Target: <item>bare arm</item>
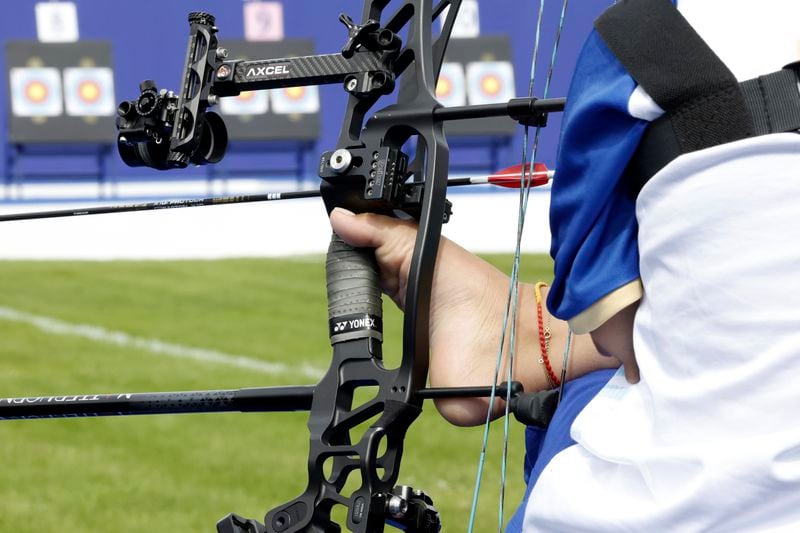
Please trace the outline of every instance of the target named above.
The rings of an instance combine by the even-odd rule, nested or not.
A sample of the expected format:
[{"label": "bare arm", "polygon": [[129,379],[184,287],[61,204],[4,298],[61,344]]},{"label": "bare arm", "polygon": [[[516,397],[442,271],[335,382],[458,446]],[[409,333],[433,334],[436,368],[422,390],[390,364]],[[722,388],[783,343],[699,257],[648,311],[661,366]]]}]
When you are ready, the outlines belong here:
[{"label": "bare arm", "polygon": [[635,358],[633,342],[633,321],[640,302],[637,301],[621,310],[595,330],[590,333],[592,339],[599,352],[605,356],[615,357],[624,365],[626,380],[631,383],[639,382],[639,369]]},{"label": "bare arm", "polygon": [[[489,385],[494,375],[501,335],[503,314],[509,279],[497,270],[497,277],[491,290],[492,296],[484,295],[479,308],[487,315],[479,338],[464,337],[457,347],[443,345],[439,346],[439,332],[432,329],[432,341],[436,340],[438,345],[432,345],[430,379],[432,386]],[[540,363],[541,353],[537,323],[536,303],[533,284],[521,284],[518,306],[517,342],[514,363],[514,379],[521,382],[528,393],[551,388],[544,364]],[[618,359],[604,356],[596,349],[591,337],[587,335],[574,335],[567,370],[567,380],[595,370],[606,368],[617,368],[620,364]],[[452,423],[459,425],[472,425],[484,423],[488,399],[457,399],[437,402],[437,407],[442,415]],[[560,378],[563,366],[563,355],[568,333],[567,323],[547,315],[547,308],[543,306],[544,320],[549,318],[551,333],[549,359],[555,374]],[[509,357],[508,334],[506,337],[499,381],[505,381]],[[466,309],[451,309],[452,321],[471,312]],[[496,400],[493,415],[500,416],[504,411],[504,402]],[[442,333],[441,343],[453,342],[453,338]],[[442,321],[450,321],[443,316]]]},{"label": "bare arm", "polygon": [[[508,277],[490,264],[447,239],[441,239],[431,298],[430,352],[430,385],[436,387],[489,385],[494,375],[508,287]],[[408,222],[372,214],[355,215],[338,209],[331,214],[332,227],[350,245],[374,247],[381,274],[383,290],[403,309],[407,277],[417,227]],[[520,288],[516,356],[514,362],[514,379],[520,381],[528,392],[549,388],[549,384],[540,358],[534,286],[524,283]],[[596,369],[619,366],[617,359],[604,357],[596,350],[588,334],[574,337],[568,372],[568,379]],[[449,422],[459,425],[475,425],[485,421],[488,399],[452,399],[437,401],[437,408]],[[565,322],[551,318],[551,337],[550,360],[556,374],[560,376],[563,349],[566,341],[567,327]],[[505,381],[508,361],[508,343],[504,347],[500,381]],[[501,416],[504,408],[503,401],[496,401],[493,416]]]}]

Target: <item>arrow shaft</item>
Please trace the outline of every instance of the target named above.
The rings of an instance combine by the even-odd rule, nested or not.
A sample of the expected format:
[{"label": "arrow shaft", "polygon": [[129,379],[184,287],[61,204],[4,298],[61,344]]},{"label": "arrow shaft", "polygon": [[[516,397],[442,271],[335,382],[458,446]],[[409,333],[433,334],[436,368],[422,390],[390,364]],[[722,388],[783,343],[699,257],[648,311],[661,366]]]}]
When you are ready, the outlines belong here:
[{"label": "arrow shaft", "polygon": [[301,191],[220,197],[169,201],[94,207],[36,212],[16,213],[0,215],[0,222],[80,216],[143,211],[150,211],[218,205],[248,203],[316,197],[321,195],[318,189],[309,191]]},{"label": "arrow shaft", "polygon": [[[0,222],[71,217],[130,212],[164,210],[219,205],[226,205],[319,197],[321,194],[319,190],[298,191],[192,199],[92,207],[34,212],[15,213],[0,215]],[[519,173],[502,172],[488,176],[457,178],[448,180],[448,187],[484,184],[492,184],[507,187],[519,187],[521,182]],[[533,179],[533,186],[542,184],[536,181],[553,178],[554,170],[526,173],[525,180]]]}]

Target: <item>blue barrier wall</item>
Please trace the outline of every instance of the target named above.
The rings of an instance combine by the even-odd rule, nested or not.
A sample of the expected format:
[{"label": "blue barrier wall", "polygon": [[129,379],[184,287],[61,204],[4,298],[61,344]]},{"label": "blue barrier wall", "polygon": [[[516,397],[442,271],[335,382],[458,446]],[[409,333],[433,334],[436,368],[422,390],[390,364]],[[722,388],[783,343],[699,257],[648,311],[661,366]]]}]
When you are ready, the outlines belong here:
[{"label": "blue barrier wall", "polygon": [[[155,79],[160,87],[176,88],[185,52],[188,27],[185,17],[189,11],[204,10],[216,14],[221,40],[243,38],[242,1],[231,0],[76,0],[81,39],[102,39],[112,41],[117,100],[132,98],[138,93],[138,83],[145,78]],[[481,30],[483,34],[508,33],[511,38],[518,96],[527,93],[536,19],[539,0],[481,0]],[[345,29],[337,20],[339,12],[345,12],[357,19],[360,15],[362,0],[284,0],[285,33],[287,37],[303,37],[315,39],[317,53],[330,53],[340,49],[345,39]],[[586,0],[570,4],[550,95],[564,96],[579,47],[597,16],[612,0]],[[15,0],[6,7],[4,17],[0,18],[0,34],[3,40],[36,38],[34,0]],[[318,152],[334,147],[343,113],[344,95],[340,86],[328,86],[321,90],[322,135],[317,146]],[[545,29],[537,73],[537,93],[541,94],[562,0],[546,0],[544,20]],[[555,115],[543,138],[541,159],[552,165],[560,118]],[[165,177],[154,171],[128,168],[113,156],[107,171],[112,176],[132,176]],[[520,160],[521,134],[502,155],[501,160],[512,164]],[[7,80],[0,84],[3,125],[8,112]],[[263,166],[269,167],[271,155],[263,155]],[[0,155],[5,158],[5,130]],[[186,172],[197,174],[203,170],[193,169]],[[454,151],[453,158],[460,157],[459,151]]]}]

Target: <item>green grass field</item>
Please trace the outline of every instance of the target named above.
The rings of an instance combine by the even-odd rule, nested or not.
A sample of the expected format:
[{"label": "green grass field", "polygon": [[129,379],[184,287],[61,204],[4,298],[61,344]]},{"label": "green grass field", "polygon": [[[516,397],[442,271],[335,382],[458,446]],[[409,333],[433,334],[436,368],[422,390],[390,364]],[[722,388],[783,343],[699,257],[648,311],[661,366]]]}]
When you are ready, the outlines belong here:
[{"label": "green grass field", "polygon": [[[301,259],[152,262],[0,262],[0,335],[0,397],[86,393],[190,390],[313,383],[311,377],[290,371],[294,364],[326,369],[331,350],[328,341],[322,258]],[[305,487],[305,461],[308,445],[306,413],[214,414],[0,422],[0,531],[85,532],[213,531],[217,520],[231,511],[261,520],[265,511],[298,495]],[[466,531],[483,428],[454,428],[441,419],[431,404],[409,432],[400,482],[428,491],[442,515],[445,531]],[[72,324],[88,324],[124,334],[289,365],[289,371],[272,374],[221,364],[168,357],[134,346],[43,327],[32,315]],[[483,488],[477,531],[497,530],[502,425],[495,423]],[[510,447],[509,480],[506,496],[506,520],[522,497],[523,428],[514,421]],[[397,357],[401,316],[389,301],[385,306],[386,358]],[[549,279],[551,266],[548,257],[525,257],[523,279]],[[490,257],[494,263],[508,272],[510,257]]]}]

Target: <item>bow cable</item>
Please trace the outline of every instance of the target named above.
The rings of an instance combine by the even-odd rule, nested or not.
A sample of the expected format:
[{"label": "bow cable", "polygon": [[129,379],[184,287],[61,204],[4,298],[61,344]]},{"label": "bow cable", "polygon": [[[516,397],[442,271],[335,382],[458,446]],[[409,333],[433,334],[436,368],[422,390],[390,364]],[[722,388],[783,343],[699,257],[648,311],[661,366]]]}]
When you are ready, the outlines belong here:
[{"label": "bow cable", "polygon": [[[529,128],[526,124],[524,131],[522,157],[522,171],[520,175],[520,198],[515,252],[509,284],[509,288],[493,382],[493,393],[490,397],[484,429],[484,434],[470,515],[468,531],[473,532],[487,448],[492,413],[496,396],[495,388],[499,377],[507,329],[509,333],[509,354],[507,370],[507,378],[510,383],[513,376],[513,369],[516,346],[516,328],[518,304],[519,272],[522,236],[533,175],[526,175],[528,156]],[[509,411],[510,395],[506,395],[503,448],[501,468],[501,481],[498,522],[498,531],[502,531],[503,525],[509,427]],[[563,0],[561,12],[542,97],[547,98],[565,17],[568,0]],[[539,9],[536,26],[534,48],[531,66],[529,89],[529,97],[533,96],[535,81],[535,74],[542,28],[544,0],[540,0]],[[534,131],[534,136],[530,159],[535,162],[542,125],[537,125]]]}]

